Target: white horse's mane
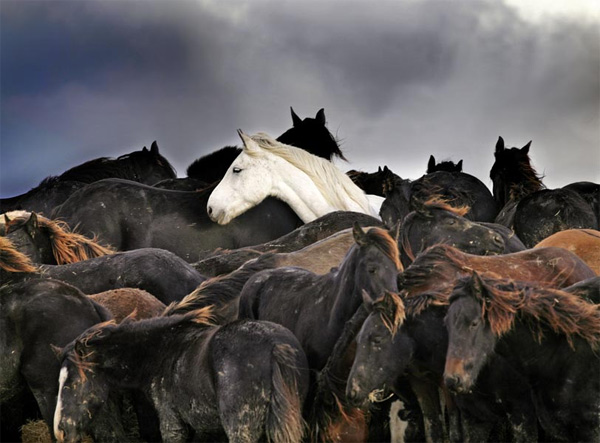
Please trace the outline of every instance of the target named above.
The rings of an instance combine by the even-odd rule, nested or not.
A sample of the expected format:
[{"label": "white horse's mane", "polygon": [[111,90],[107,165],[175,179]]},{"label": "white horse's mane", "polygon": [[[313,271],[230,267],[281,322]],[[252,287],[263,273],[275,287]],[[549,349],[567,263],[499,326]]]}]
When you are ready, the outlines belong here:
[{"label": "white horse's mane", "polygon": [[[281,143],[265,133],[260,132],[250,137],[257,143],[260,148],[283,159],[308,175],[331,206],[343,210],[353,210],[346,204],[348,197],[352,200],[368,214],[372,213],[369,201],[366,195],[347,175],[342,172],[331,162],[299,148]],[[256,151],[246,150],[249,156],[257,155]]]}]

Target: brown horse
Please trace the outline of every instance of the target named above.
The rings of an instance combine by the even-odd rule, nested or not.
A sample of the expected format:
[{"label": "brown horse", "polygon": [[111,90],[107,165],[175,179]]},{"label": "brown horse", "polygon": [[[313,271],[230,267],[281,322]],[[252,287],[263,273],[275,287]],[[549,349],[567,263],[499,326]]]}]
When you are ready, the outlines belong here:
[{"label": "brown horse", "polygon": [[546,238],[533,247],[560,247],[569,250],[578,256],[587,263],[590,268],[600,275],[600,231],[591,229],[571,229],[558,232]]},{"label": "brown horse", "polygon": [[490,256],[481,256],[464,253],[457,249],[446,245],[435,245],[422,253],[415,260],[399,277],[398,287],[402,295],[410,297],[425,292],[449,294],[458,278],[469,275],[474,270],[481,273],[492,273],[503,277],[526,282],[543,282],[552,287],[561,288],[595,276],[594,272],[583,260],[573,253],[561,248],[551,247],[531,249],[510,254]]},{"label": "brown horse", "polygon": [[107,309],[112,315],[115,321],[119,324],[125,318],[130,315],[137,320],[145,319],[160,316],[167,306],[147,291],[141,289],[128,287],[110,290],[87,296]]}]

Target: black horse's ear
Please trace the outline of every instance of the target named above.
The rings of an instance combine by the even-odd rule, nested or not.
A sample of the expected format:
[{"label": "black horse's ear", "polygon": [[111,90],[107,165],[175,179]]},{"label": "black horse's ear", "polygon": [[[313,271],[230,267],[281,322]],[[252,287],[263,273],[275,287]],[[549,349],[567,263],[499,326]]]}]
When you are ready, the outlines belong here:
[{"label": "black horse's ear", "polygon": [[401,221],[399,220],[394,223],[394,224],[389,230],[388,232],[390,235],[395,241],[397,244],[399,236],[401,227]]},{"label": "black horse's ear", "polygon": [[153,141],[152,146],[151,144],[150,152],[154,154],[159,154],[159,149],[156,141]]},{"label": "black horse's ear", "polygon": [[146,146],[144,146],[142,150],[142,152],[146,153],[147,151],[148,153],[148,150]]},{"label": "black horse's ear", "polygon": [[293,123],[293,127],[295,127],[301,124],[302,123],[302,119],[295,113],[292,107],[290,107],[292,120]]},{"label": "black horse's ear", "polygon": [[326,125],[326,119],[325,115],[324,108],[321,108],[317,113],[315,119],[318,123],[324,126]]},{"label": "black horse's ear", "polygon": [[373,308],[373,305],[374,301],[368,292],[364,289],[363,288],[361,293],[363,302],[363,303],[367,311],[368,312],[372,312]]},{"label": "black horse's ear", "polygon": [[390,172],[389,167],[388,169],[387,165],[384,165],[383,172]]},{"label": "black horse's ear", "polygon": [[483,294],[485,284],[477,271],[473,271],[472,275],[471,284],[471,288],[477,293]]},{"label": "black horse's ear", "polygon": [[505,144],[503,139],[500,135],[496,144],[495,151],[497,153],[503,151],[505,148]]},{"label": "black horse's ear", "polygon": [[378,169],[379,170],[376,172],[381,173],[383,172],[381,166],[379,166]]},{"label": "black horse's ear", "polygon": [[62,354],[63,349],[59,347],[52,344],[50,344],[50,347],[52,351],[56,358],[60,361],[60,358]]},{"label": "black horse's ear", "polygon": [[528,154],[532,141],[530,140],[528,143],[521,148],[521,152],[525,153],[523,154]]},{"label": "black horse's ear", "polygon": [[368,244],[368,239],[367,235],[362,229],[358,223],[359,222],[354,222],[353,229],[353,236],[356,243],[360,246],[364,246]]},{"label": "black horse's ear", "polygon": [[456,164],[458,172],[462,172],[463,159],[462,161],[462,159]]},{"label": "black horse's ear", "polygon": [[427,173],[433,172],[433,171],[435,167],[435,159],[433,155],[430,155],[430,156],[427,167]]},{"label": "black horse's ear", "polygon": [[35,212],[31,212],[31,214],[24,226],[27,231],[32,237],[36,235],[35,234],[37,230],[39,225],[37,215]]}]

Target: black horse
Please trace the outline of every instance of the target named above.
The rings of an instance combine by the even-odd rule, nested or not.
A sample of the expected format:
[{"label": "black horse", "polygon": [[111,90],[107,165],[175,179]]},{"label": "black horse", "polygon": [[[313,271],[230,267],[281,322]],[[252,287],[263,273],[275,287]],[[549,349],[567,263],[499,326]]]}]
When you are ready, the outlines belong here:
[{"label": "black horse", "polygon": [[[352,370],[347,382],[347,397],[356,404],[361,404],[368,398],[375,399],[387,391],[392,391],[406,402],[406,383],[414,390],[423,421],[414,425],[424,427],[426,441],[441,441],[449,438],[453,441],[490,441],[490,435],[495,427],[495,439],[505,428],[515,441],[535,441],[537,437],[536,417],[531,412],[533,405],[526,395],[530,389],[526,380],[499,358],[495,358],[486,370],[485,383],[478,383],[472,393],[449,397],[447,391],[444,398],[440,397],[439,390],[443,377],[448,338],[444,320],[448,306],[448,296],[423,293],[403,300],[390,294],[375,300],[365,297],[365,306],[370,313],[357,336],[357,350]],[[444,403],[449,420],[447,428],[444,416]]]},{"label": "black horse", "polygon": [[53,218],[61,218],[72,226],[78,226],[79,233],[89,236],[97,235],[100,243],[111,246],[119,250],[128,250],[150,247],[165,249],[171,251],[189,262],[196,262],[207,252],[219,248],[236,248],[263,243],[286,234],[303,223],[289,206],[281,201],[270,197],[224,226],[210,220],[206,209],[208,199],[215,185],[200,191],[190,192],[161,189],[125,180],[109,179],[94,183],[75,193],[54,211]]},{"label": "black horse", "polygon": [[[326,119],[324,109],[320,109],[314,118],[300,119],[291,107],[293,126],[278,137],[277,141],[289,145],[304,149],[313,154],[331,161],[334,156],[346,160],[338,145],[337,141],[326,127]],[[187,178],[211,184],[222,179],[230,165],[241,152],[241,148],[233,146],[227,146],[195,160],[187,169]]]},{"label": "black horse", "polygon": [[71,231],[66,223],[56,220],[50,220],[33,212],[27,216],[19,216],[10,220],[6,217],[6,238],[21,252],[29,256],[32,262],[40,264],[50,264],[54,265],[72,263],[114,253],[112,249],[102,246],[92,239],[86,237]]},{"label": "black horse", "polygon": [[310,367],[317,370],[323,367],[343,329],[345,322],[351,317],[362,302],[362,289],[379,296],[385,290],[397,292],[397,275],[401,268],[396,240],[388,231],[378,228],[370,228],[366,233],[356,224],[353,230],[356,244],[351,247],[341,264],[327,275],[318,275],[300,268],[285,267],[257,272],[244,286],[240,296],[239,317],[273,321],[289,328],[298,338],[306,353]]},{"label": "black horse", "polygon": [[[545,188],[541,178],[530,163],[529,152],[531,141],[522,147],[506,149],[503,138],[499,137],[495,149],[495,162],[490,171],[490,176],[493,182],[493,191],[494,197],[500,208],[496,221],[512,229],[527,247],[532,247],[545,238],[556,232],[567,229],[598,229],[598,213],[594,212],[593,203],[597,200],[598,186],[573,184],[573,186],[549,190]],[[589,192],[581,191],[586,188]],[[583,192],[583,197],[578,191]]]},{"label": "black horse", "polygon": [[158,146],[155,140],[149,150],[145,147],[140,151],[135,151],[121,156],[114,159],[105,157],[94,159],[72,168],[58,176],[47,177],[36,187],[24,194],[9,198],[0,199],[0,212],[7,212],[19,209],[24,209],[37,212],[49,216],[53,208],[65,201],[73,192],[84,187],[88,184],[99,180],[112,177],[126,179],[150,185],[165,179],[171,179],[176,177],[175,171],[167,159],[160,154]]},{"label": "black horse", "polygon": [[446,323],[449,335],[449,343],[445,371],[445,383],[451,390],[458,392],[469,391],[483,367],[493,354],[500,355],[514,368],[527,378],[532,388],[536,415],[548,441],[598,441],[600,434],[600,360],[598,352],[600,341],[600,312],[597,306],[567,292],[527,283],[482,276],[475,273],[460,280],[452,293]]},{"label": "black horse", "polygon": [[64,265],[47,265],[35,266],[27,256],[16,249],[7,237],[0,237],[0,273],[3,283],[14,282],[40,277],[45,277],[63,281],[71,284],[87,294],[94,294],[113,289],[128,287],[143,289],[152,294],[165,304],[180,300],[192,291],[206,279],[189,264],[169,251],[151,248],[122,252]]},{"label": "black horse", "polygon": [[439,171],[456,172],[462,172],[462,164],[463,160],[461,160],[457,163],[450,161],[444,161],[437,163],[434,156],[430,154],[430,158],[429,158],[426,172],[427,174]]},{"label": "black horse", "polygon": [[401,226],[399,241],[402,263],[406,267],[415,259],[416,255],[430,246],[441,243],[449,245],[467,253],[481,255],[500,254],[516,252],[526,249],[512,231],[501,225],[490,223],[472,221],[462,216],[467,212],[468,208],[456,208],[443,201],[435,200],[426,201],[419,209],[410,213],[405,217]]},{"label": "black horse", "polygon": [[[35,418],[39,413],[51,429],[58,390],[58,378],[60,366],[50,345],[64,346],[88,328],[111,318],[108,311],[88,298],[80,291],[71,285],[50,279],[33,279],[28,281],[12,285],[3,284],[0,288],[0,386],[2,441],[20,441],[19,431],[26,419]],[[35,399],[35,408],[40,411],[22,411],[21,399],[32,394]]]},{"label": "black horse", "polygon": [[186,441],[192,429],[197,440],[213,441],[224,439],[233,442],[256,442],[264,440],[279,442],[299,442],[305,429],[301,413],[308,385],[306,358],[296,338],[286,329],[274,323],[242,320],[220,326],[211,325],[211,312],[209,308],[180,315],[130,322],[100,325],[87,331],[67,346],[63,351],[59,393],[55,417],[54,433],[59,440],[76,441],[86,432],[98,409],[111,390],[124,387],[139,389],[151,400],[158,413],[162,441]]}]

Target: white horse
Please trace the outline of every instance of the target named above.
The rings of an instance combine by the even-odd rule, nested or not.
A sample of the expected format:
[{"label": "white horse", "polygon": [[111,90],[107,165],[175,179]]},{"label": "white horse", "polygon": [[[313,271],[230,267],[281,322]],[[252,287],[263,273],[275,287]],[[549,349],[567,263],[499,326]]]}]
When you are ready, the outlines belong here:
[{"label": "white horse", "polygon": [[366,194],[332,163],[298,148],[280,143],[264,133],[249,136],[238,130],[244,146],[242,152],[234,161],[219,184],[213,191],[208,200],[207,211],[211,219],[223,225],[260,203],[268,196],[273,196],[287,203],[305,223],[313,220],[327,213],[340,210],[366,213],[378,218],[378,209],[372,207]]}]

